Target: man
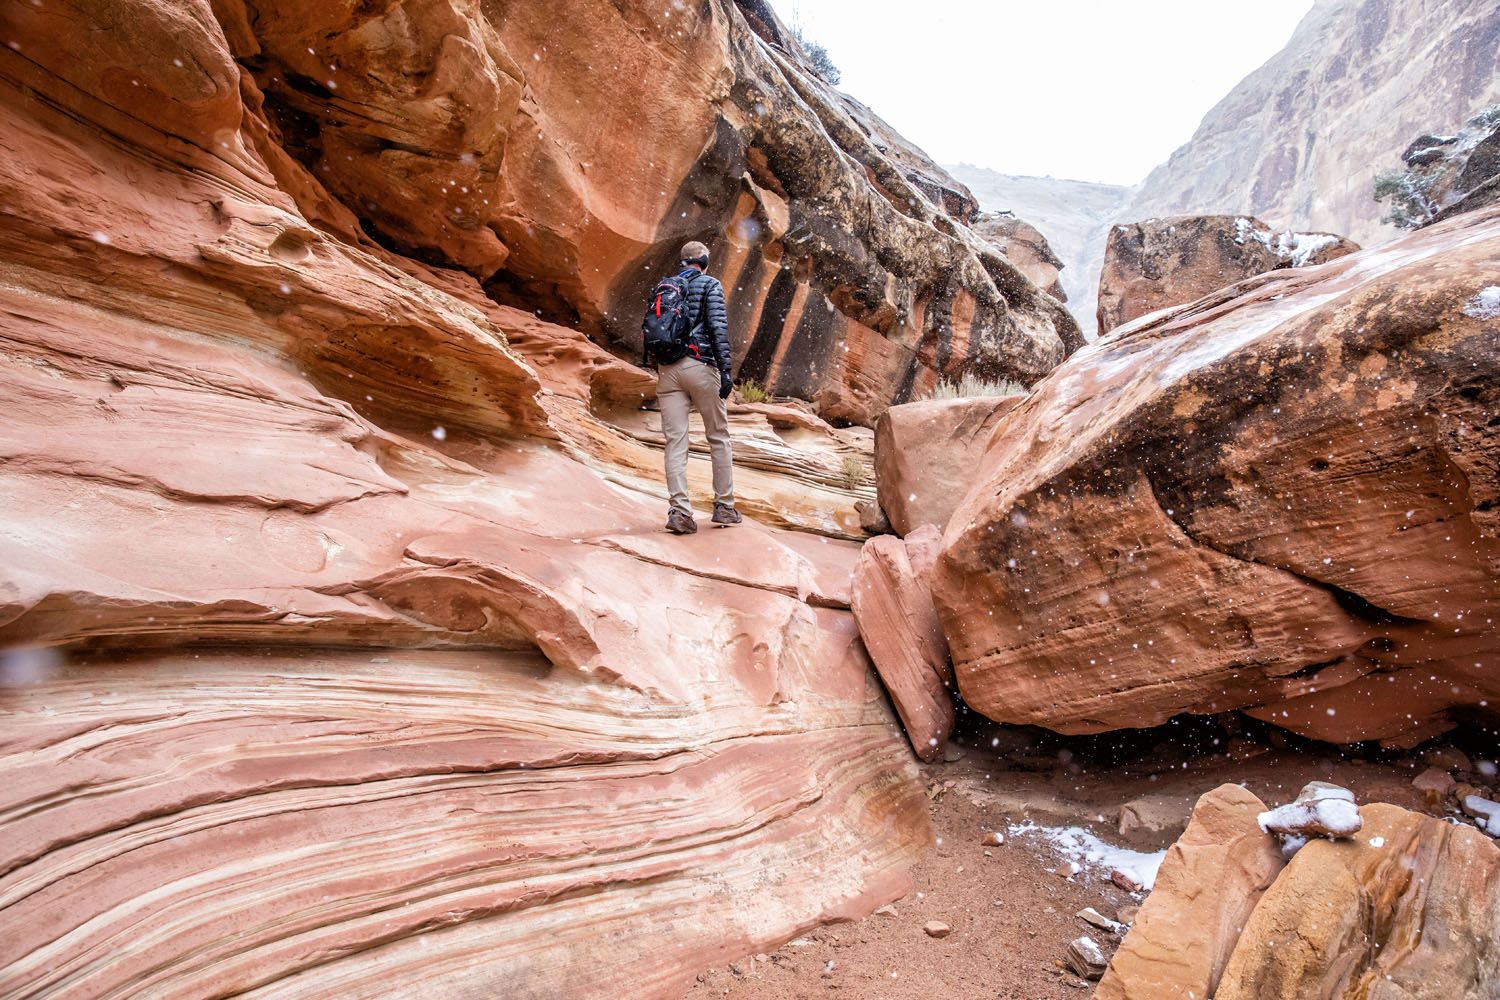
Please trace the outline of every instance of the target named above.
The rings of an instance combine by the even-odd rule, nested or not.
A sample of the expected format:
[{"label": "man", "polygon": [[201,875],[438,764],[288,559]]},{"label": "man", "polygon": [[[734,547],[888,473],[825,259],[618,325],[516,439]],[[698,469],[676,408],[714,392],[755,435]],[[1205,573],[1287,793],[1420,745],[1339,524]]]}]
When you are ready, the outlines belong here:
[{"label": "man", "polygon": [[669,363],[651,357],[648,348],[646,362],[658,364],[658,398],[666,441],[665,471],[670,500],[666,529],[676,534],[691,534],[698,530],[689,499],[686,472],[689,449],[689,410],[697,409],[704,425],[712,462],[714,497],[713,523],[724,526],[742,523],[742,517],[735,508],[732,477],[732,454],[726,401],[732,389],[732,359],[728,342],[727,315],[722,284],[706,272],[710,260],[708,247],[694,240],[682,248],[679,277],[686,285],[685,303],[689,330],[686,355]]}]

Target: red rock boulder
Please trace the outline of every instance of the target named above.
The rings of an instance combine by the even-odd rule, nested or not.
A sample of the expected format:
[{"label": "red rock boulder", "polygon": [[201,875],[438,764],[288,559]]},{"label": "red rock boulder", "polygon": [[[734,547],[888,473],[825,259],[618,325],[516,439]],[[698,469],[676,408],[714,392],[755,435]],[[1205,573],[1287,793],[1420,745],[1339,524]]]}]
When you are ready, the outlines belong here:
[{"label": "red rock boulder", "polygon": [[1101,335],[1136,318],[1172,306],[1189,303],[1252,276],[1279,268],[1312,266],[1355,252],[1359,246],[1341,237],[1325,233],[1276,232],[1257,219],[1244,216],[1182,216],[1114,226],[1109,233],[1098,296],[1098,330]]},{"label": "red rock boulder", "polygon": [[939,550],[940,534],[936,526],[924,525],[902,539],[892,535],[881,535],[864,544],[855,576],[852,608],[865,645],[905,727],[916,754],[925,761],[939,759],[954,726],[955,711],[947,643],[933,606],[928,580]]},{"label": "red rock boulder", "polygon": [[1337,742],[1415,743],[1453,726],[1456,710],[1493,714],[1500,693],[1500,432],[1500,359],[1496,313],[1485,306],[1500,248],[1500,209],[1461,216],[1384,247],[1310,269],[1282,269],[1091,346],[1045,380],[1009,414],[947,530],[933,588],[965,702],[993,719],[1079,733],[1161,724],[1175,714],[1244,710],[1305,735]]},{"label": "red rock boulder", "polygon": [[1223,785],[1199,798],[1186,831],[1167,852],[1151,892],[1095,993],[1100,1000],[1159,1000],[1163,998],[1212,997],[1242,931],[1262,895],[1286,864],[1273,838],[1257,826],[1257,815],[1267,808],[1259,798],[1238,785]]},{"label": "red rock boulder", "polygon": [[[1345,1000],[1353,997],[1490,998],[1500,990],[1500,847],[1477,830],[1381,803],[1361,807],[1362,829],[1349,840],[1308,842],[1283,866],[1269,836],[1255,829],[1249,794],[1228,785],[1204,797],[1198,809],[1212,808],[1231,822],[1216,839],[1203,841],[1210,828],[1197,820],[1169,854],[1155,888],[1117,954],[1097,993],[1108,1000],[1211,996],[1228,1000]],[[1236,794],[1247,804],[1226,810]],[[1224,852],[1227,844],[1240,844],[1238,854]]]},{"label": "red rock boulder", "polygon": [[880,417],[875,426],[874,462],[878,500],[896,533],[903,535],[926,523],[943,528],[971,486],[973,475],[982,459],[997,425],[1024,397],[1015,395],[921,401],[890,407]]}]

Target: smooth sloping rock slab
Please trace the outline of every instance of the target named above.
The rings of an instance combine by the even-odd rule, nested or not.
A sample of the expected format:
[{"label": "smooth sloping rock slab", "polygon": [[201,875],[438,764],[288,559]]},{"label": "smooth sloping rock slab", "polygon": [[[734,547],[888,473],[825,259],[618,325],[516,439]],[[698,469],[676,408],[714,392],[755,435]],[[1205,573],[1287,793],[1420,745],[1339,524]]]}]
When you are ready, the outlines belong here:
[{"label": "smooth sloping rock slab", "polygon": [[927,762],[941,758],[955,721],[951,668],[948,661],[947,644],[935,612],[927,582],[939,538],[936,527],[927,525],[903,539],[889,535],[877,536],[863,546],[854,581],[853,610],[863,640],[901,718],[916,754]]}]

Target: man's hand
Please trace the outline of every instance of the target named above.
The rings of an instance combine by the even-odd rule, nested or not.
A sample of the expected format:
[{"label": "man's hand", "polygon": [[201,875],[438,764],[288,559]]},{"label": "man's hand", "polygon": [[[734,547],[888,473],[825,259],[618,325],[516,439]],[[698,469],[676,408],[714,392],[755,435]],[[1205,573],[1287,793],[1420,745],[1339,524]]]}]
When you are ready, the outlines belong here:
[{"label": "man's hand", "polygon": [[719,398],[727,400],[733,388],[733,383],[729,375],[725,374],[721,374],[719,392]]}]

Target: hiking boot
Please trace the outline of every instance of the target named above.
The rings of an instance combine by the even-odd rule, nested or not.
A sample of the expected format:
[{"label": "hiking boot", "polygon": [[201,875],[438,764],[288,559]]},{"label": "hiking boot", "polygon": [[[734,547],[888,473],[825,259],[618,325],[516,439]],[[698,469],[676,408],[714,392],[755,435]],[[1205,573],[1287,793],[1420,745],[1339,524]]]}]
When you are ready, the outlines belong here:
[{"label": "hiking boot", "polygon": [[713,523],[723,526],[733,525],[742,523],[742,516],[735,508],[721,503],[715,503],[714,511],[711,519]]},{"label": "hiking boot", "polygon": [[666,529],[675,534],[682,535],[694,533],[699,529],[692,515],[673,507],[669,512]]}]

